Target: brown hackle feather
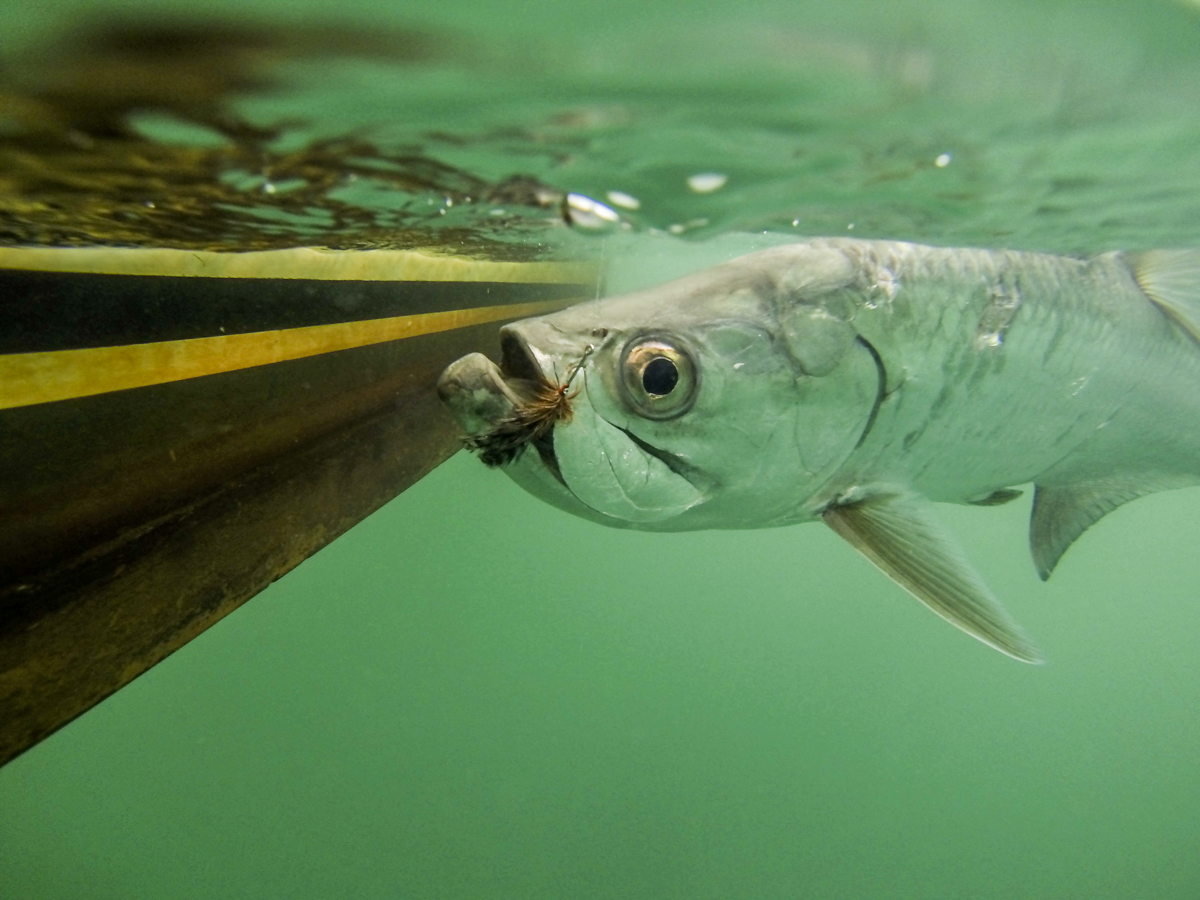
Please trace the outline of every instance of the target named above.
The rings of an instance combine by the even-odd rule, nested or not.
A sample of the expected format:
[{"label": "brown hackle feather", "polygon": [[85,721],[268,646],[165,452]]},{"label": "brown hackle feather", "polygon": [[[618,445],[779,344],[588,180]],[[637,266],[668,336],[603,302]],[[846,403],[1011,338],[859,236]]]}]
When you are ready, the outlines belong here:
[{"label": "brown hackle feather", "polygon": [[593,349],[590,345],[580,360],[572,369],[564,382],[557,384],[545,378],[537,382],[524,381],[509,383],[523,395],[521,404],[515,407],[511,414],[501,419],[487,432],[467,437],[464,441],[466,448],[477,453],[484,464],[490,467],[504,466],[518,459],[529,445],[547,439],[555,424],[570,422],[573,415],[571,403],[580,390],[570,391],[571,383]]}]

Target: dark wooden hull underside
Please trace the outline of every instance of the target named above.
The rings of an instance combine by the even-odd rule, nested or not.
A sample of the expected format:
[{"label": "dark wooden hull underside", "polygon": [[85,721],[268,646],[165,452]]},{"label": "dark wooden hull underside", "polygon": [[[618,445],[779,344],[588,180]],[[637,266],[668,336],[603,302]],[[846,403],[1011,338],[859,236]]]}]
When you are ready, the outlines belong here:
[{"label": "dark wooden hull underside", "polygon": [[[0,374],[0,763],[9,760],[132,680],[432,470],[460,446],[453,423],[436,400],[433,383],[446,364],[472,350],[495,355],[499,324],[592,294],[595,272],[584,266],[476,262],[457,267],[409,266],[406,278],[320,277],[135,275],[22,268],[0,258]],[[107,269],[119,268],[140,251],[124,251]]]}]

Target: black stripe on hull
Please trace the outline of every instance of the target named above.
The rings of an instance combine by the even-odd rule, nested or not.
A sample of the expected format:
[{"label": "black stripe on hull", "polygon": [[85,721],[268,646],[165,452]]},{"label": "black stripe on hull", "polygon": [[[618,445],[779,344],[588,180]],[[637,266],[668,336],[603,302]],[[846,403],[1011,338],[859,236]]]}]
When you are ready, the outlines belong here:
[{"label": "black stripe on hull", "polygon": [[[443,281],[383,281],[165,276],[0,270],[0,354],[82,349],[288,329],[444,311],[461,305],[465,286],[459,283]],[[470,284],[471,306],[493,306],[577,297],[586,289],[579,285],[482,282]]]}]

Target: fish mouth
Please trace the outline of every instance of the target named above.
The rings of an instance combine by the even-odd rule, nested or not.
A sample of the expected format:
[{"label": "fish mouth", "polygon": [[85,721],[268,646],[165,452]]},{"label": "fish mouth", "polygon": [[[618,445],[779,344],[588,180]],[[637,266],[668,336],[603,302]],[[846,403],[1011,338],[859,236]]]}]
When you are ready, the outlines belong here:
[{"label": "fish mouth", "polygon": [[472,354],[455,362],[444,371],[438,382],[439,397],[455,417],[466,434],[464,445],[479,455],[488,467],[504,466],[517,461],[531,445],[554,478],[565,486],[553,445],[553,427],[560,420],[570,421],[571,414],[568,387],[551,381],[528,340],[517,330],[506,326],[501,332],[501,359],[499,367],[482,354]]},{"label": "fish mouth", "polygon": [[526,383],[536,383],[545,379],[545,375],[527,339],[518,331],[510,327],[501,328],[501,351],[500,372],[506,379]]},{"label": "fish mouth", "polygon": [[506,382],[501,372],[492,361],[480,353],[472,353],[453,362],[442,373],[437,382],[437,395],[454,417],[465,434],[470,437],[484,433],[494,427],[496,423],[511,414],[521,399]]},{"label": "fish mouth", "polygon": [[481,354],[470,354],[449,366],[438,381],[438,393],[466,434],[463,443],[487,465],[503,468],[521,487],[555,506],[605,525],[672,530],[665,522],[704,501],[711,480],[679,456],[651,445],[625,426],[608,420],[592,402],[587,368],[582,368],[594,349],[552,326],[537,321],[502,330],[499,366]]},{"label": "fish mouth", "polygon": [[[515,329],[507,327],[501,331],[501,356],[500,371],[509,385],[526,394],[546,377],[536,354],[523,334]],[[704,479],[701,472],[678,456],[651,445],[625,427],[606,419],[609,423],[643,451],[661,461],[677,474],[694,484]],[[553,447],[552,433],[532,439],[532,443],[556,477],[562,480],[561,472]]]}]

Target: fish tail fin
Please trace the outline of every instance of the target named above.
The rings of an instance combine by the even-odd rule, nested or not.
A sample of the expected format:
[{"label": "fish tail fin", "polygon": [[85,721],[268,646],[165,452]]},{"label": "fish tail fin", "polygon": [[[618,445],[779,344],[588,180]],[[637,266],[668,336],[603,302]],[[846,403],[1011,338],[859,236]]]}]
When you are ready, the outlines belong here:
[{"label": "fish tail fin", "polygon": [[1200,249],[1154,250],[1131,256],[1130,261],[1135,279],[1146,296],[1176,324],[1200,344]]}]

